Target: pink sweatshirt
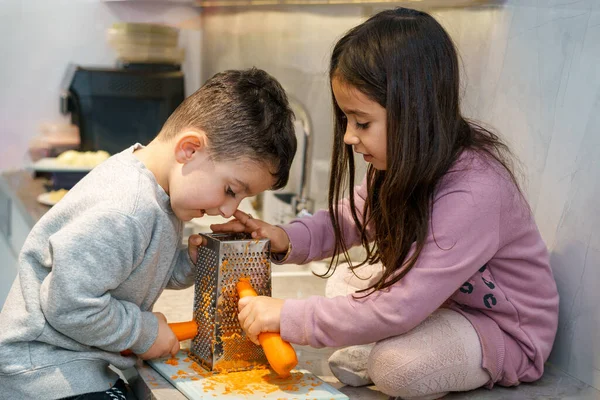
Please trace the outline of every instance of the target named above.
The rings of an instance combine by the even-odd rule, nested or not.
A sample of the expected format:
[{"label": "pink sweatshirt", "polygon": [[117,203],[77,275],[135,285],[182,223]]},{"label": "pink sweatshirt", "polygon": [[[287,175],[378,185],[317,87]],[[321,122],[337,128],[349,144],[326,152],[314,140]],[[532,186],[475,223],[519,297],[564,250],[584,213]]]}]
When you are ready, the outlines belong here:
[{"label": "pink sweatshirt", "polygon": [[[550,353],[556,333],[558,316],[558,293],[549,263],[548,252],[526,203],[499,164],[472,152],[465,152],[441,181],[435,193],[429,234],[417,263],[402,280],[391,287],[362,299],[356,299],[352,295],[329,298],[316,296],[305,299],[289,299],[285,301],[281,316],[281,336],[292,343],[317,347],[331,347],[371,343],[389,337],[400,335],[414,328],[441,306],[456,310],[468,318],[478,333],[483,351],[483,367],[490,375],[489,388],[496,382],[506,387],[536,380],[543,374],[543,365]],[[300,264],[332,256],[335,235],[327,211],[319,211],[314,216],[296,220],[283,227],[289,235],[293,247],[287,262]],[[349,246],[360,245],[359,235],[350,215],[348,201],[344,200],[342,213],[345,238]],[[356,206],[362,211],[367,192],[365,182],[355,190]]]}]

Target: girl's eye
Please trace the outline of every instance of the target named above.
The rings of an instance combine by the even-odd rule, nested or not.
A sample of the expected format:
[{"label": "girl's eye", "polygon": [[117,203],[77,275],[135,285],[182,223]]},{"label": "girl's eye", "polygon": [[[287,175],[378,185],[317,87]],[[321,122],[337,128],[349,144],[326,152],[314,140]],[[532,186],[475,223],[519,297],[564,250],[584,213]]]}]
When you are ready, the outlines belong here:
[{"label": "girl's eye", "polygon": [[227,193],[225,194],[231,197],[235,198],[236,195],[231,188],[232,187],[227,187],[225,192]]},{"label": "girl's eye", "polygon": [[368,128],[369,127],[369,123],[368,122],[366,123],[360,123],[356,122],[356,127],[357,129],[364,130]]}]

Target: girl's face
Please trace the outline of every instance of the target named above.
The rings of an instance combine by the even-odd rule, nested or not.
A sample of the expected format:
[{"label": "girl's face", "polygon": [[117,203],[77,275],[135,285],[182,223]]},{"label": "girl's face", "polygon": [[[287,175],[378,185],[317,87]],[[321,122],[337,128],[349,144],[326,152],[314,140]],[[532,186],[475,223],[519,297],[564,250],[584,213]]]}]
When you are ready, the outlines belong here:
[{"label": "girl's face", "polygon": [[332,79],[332,88],[337,104],[345,115],[347,120],[346,129],[344,136],[344,143],[353,146],[353,150],[357,153],[362,154],[365,161],[370,163],[378,170],[385,170],[387,166],[386,146],[386,109],[371,99],[354,87],[345,83],[337,78]]},{"label": "girl's face", "polygon": [[257,194],[269,189],[274,185],[275,181],[266,164],[242,158],[237,160],[216,162],[210,159],[205,148],[200,148],[189,156],[184,163],[178,163],[171,173],[169,188],[170,203],[173,211],[180,220],[186,221],[206,215],[220,215],[229,219],[237,209],[243,199]]}]

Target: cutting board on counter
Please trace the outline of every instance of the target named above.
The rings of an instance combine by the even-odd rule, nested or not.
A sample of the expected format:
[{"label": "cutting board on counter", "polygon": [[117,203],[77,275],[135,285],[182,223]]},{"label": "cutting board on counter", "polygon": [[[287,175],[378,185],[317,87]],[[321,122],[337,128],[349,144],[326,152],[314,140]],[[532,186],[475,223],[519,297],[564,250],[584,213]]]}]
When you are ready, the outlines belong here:
[{"label": "cutting board on counter", "polygon": [[348,400],[348,397],[307,370],[293,370],[290,378],[280,378],[273,371],[262,369],[222,374],[210,374],[188,357],[187,351],[182,350],[173,358],[163,358],[147,361],[150,365],[190,400],[223,399],[269,399],[278,400],[307,399]]}]

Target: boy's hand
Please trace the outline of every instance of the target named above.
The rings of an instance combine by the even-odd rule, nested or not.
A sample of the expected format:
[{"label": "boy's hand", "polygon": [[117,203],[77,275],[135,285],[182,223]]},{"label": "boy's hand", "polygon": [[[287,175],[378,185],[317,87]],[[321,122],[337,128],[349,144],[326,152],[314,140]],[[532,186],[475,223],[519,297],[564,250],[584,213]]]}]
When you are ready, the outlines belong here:
[{"label": "boy's hand", "polygon": [[158,318],[158,334],[155,341],[148,351],[139,355],[140,358],[145,360],[163,357],[171,355],[174,356],[179,351],[180,347],[179,341],[167,323],[166,317],[162,313],[154,312],[153,314]]},{"label": "boy's hand", "polygon": [[213,232],[249,232],[253,238],[265,238],[270,239],[272,252],[277,253],[287,252],[289,244],[289,239],[286,232],[281,228],[267,223],[261,220],[252,218],[253,217],[239,210],[237,210],[233,215],[235,219],[229,221],[223,224],[213,224],[210,227]]},{"label": "boy's hand", "polygon": [[206,239],[199,235],[195,234],[194,234],[189,237],[188,242],[188,253],[190,258],[195,265],[197,262],[198,251],[198,247],[202,245],[206,245]]},{"label": "boy's hand", "polygon": [[253,297],[252,295],[241,299],[238,304],[239,312],[238,318],[241,326],[250,340],[256,344],[259,344],[258,335],[263,332],[280,332],[280,321],[281,311],[285,300],[262,296]]}]

